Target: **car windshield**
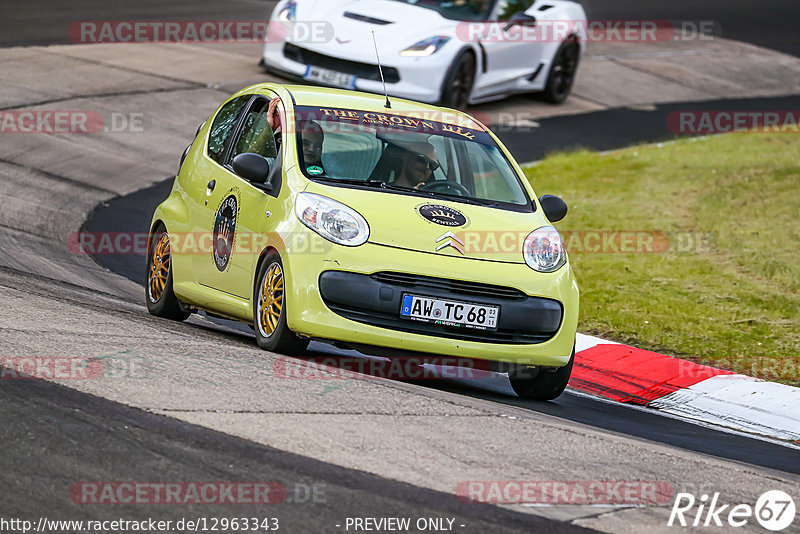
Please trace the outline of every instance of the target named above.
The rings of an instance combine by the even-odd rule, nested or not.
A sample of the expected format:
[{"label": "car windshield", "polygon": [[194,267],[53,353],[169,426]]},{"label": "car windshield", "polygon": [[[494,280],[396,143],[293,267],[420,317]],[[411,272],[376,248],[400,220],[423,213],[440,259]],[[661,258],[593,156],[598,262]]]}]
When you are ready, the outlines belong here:
[{"label": "car windshield", "polygon": [[533,209],[529,198],[517,174],[491,136],[472,120],[463,117],[462,124],[436,121],[442,115],[434,110],[402,115],[336,108],[298,107],[296,111],[297,142],[301,167],[309,179],[385,189],[405,194],[443,197],[451,200],[510,208],[517,211]]},{"label": "car windshield", "polygon": [[394,0],[401,2],[427,8],[437,11],[444,17],[451,20],[475,21],[482,20],[488,20],[495,0]]}]

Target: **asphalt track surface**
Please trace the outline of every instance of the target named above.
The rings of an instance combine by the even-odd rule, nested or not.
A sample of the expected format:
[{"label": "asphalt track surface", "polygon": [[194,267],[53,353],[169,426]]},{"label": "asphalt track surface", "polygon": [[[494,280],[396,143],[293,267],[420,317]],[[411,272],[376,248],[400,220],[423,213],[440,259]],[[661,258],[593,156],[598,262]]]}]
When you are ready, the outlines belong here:
[{"label": "asphalt track surface", "polygon": [[[211,0],[194,0],[190,2],[152,0],[130,1],[76,0],[62,3],[45,0],[5,0],[0,7],[0,46],[70,44],[67,30],[73,22],[91,20],[169,20],[264,20],[276,2],[269,0],[231,0],[223,2]],[[720,32],[718,36],[747,42],[800,57],[800,40],[797,36],[797,24],[800,19],[800,3],[795,0],[773,0],[758,3],[751,0],[678,0],[664,1],[650,0],[635,2],[628,0],[581,0],[590,19],[616,20],[625,19],[684,21],[713,21]]]},{"label": "asphalt track surface", "polygon": [[[446,517],[454,519],[457,531],[468,533],[496,532],[587,533],[592,530],[483,504],[462,502],[454,495],[428,490],[263,446],[198,426],[151,414],[49,382],[28,380],[5,380],[0,392],[3,417],[16,424],[4,426],[3,443],[26,443],[26,447],[3,447],[3,477],[28,481],[23,491],[4,492],[2,516],[36,520],[44,511],[49,518],[93,520],[111,520],[123,517],[140,521],[149,515],[159,521],[220,517],[278,517],[282,532],[322,532],[341,531],[347,517],[407,517],[412,510],[415,517]],[[229,482],[277,482],[287,489],[286,501],[272,505],[125,505],[101,506],[77,505],[68,498],[68,488],[76,481],[120,480],[119,473],[125,473],[125,479],[140,482],[169,479],[199,482],[222,480]]]}]

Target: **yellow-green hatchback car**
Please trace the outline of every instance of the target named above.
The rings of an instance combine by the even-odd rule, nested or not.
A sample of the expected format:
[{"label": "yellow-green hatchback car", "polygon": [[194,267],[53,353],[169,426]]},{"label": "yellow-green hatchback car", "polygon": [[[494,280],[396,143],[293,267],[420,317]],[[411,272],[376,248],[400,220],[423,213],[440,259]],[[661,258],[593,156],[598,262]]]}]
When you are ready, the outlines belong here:
[{"label": "yellow-green hatchback car", "polygon": [[244,89],[223,103],[201,128],[184,154],[170,196],[154,210],[148,247],[146,302],[151,314],[181,321],[197,310],[251,324],[260,348],[287,354],[299,354],[313,339],[383,355],[443,355],[490,362],[493,370],[508,371],[512,387],[522,397],[551,400],[564,392],[573,364],[579,300],[578,287],[559,233],[552,225],[567,215],[566,203],[550,194],[539,199],[510,153],[486,127],[465,113],[414,102],[349,91],[301,86],[263,84]]}]

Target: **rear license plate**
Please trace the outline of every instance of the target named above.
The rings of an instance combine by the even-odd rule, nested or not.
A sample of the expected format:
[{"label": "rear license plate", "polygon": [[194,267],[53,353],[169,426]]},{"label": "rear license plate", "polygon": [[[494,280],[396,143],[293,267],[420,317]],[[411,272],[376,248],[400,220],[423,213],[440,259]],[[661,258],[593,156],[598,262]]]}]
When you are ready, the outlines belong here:
[{"label": "rear license plate", "polygon": [[400,314],[402,318],[437,324],[483,330],[496,330],[500,307],[496,306],[487,306],[458,301],[407,294],[404,294]]},{"label": "rear license plate", "polygon": [[339,87],[351,89],[355,89],[356,85],[356,76],[330,70],[313,66],[307,66],[306,72],[303,79]]}]

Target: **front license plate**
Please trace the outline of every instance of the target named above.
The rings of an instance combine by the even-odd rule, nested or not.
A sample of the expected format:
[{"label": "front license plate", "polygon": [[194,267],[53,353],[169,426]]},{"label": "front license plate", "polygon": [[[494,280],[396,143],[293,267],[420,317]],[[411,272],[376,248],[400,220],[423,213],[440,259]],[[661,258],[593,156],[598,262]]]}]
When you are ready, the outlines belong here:
[{"label": "front license plate", "polygon": [[322,83],[342,88],[355,89],[356,83],[356,76],[351,75],[330,70],[313,66],[307,66],[307,69],[303,79],[311,81]]},{"label": "front license plate", "polygon": [[458,301],[454,301],[436,298],[408,294],[404,294],[400,315],[404,318],[448,326],[453,326],[485,330],[496,330],[500,308],[496,306],[487,306]]}]

